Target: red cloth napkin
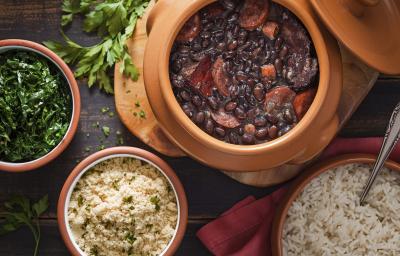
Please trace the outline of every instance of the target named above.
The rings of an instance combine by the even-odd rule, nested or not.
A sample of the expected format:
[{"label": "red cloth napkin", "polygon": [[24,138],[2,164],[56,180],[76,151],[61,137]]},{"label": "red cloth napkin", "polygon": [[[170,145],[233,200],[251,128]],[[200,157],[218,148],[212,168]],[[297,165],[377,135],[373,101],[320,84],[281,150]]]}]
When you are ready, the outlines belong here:
[{"label": "red cloth napkin", "polygon": [[[261,199],[257,200],[252,196],[246,198],[235,205],[229,210],[224,213],[217,219],[204,226],[198,231],[197,236],[201,241],[214,255],[221,256],[233,255],[236,256],[267,256],[271,255],[269,240],[270,240],[270,233],[275,209],[285,192],[285,188],[281,188],[275,192]],[[382,142],[382,138],[355,138],[350,139],[336,138],[323,153],[321,158],[326,158],[342,154],[355,153],[365,153],[378,154]],[[400,161],[400,144],[397,145],[390,158],[396,161]]]}]

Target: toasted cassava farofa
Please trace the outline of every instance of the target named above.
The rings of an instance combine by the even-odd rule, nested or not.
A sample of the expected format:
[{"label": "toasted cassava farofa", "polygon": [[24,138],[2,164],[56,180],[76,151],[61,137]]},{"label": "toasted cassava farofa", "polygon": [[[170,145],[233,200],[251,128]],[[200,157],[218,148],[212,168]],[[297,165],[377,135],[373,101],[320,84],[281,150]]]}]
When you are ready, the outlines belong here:
[{"label": "toasted cassava farofa", "polygon": [[169,182],[158,169],[149,164],[133,158],[125,157],[121,158],[114,158],[101,162],[89,170],[78,182],[71,196],[68,211],[69,223],[77,243],[84,253],[88,255],[159,255],[167,246],[175,233],[178,215],[176,197]]}]

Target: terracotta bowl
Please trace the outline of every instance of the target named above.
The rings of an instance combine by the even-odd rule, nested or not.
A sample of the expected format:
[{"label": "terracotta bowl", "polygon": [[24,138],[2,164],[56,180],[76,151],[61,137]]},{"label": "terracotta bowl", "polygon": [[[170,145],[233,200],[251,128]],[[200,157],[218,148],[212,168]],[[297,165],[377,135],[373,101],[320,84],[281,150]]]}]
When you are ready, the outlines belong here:
[{"label": "terracotta bowl", "polygon": [[72,72],[65,62],[53,52],[47,48],[34,42],[18,39],[0,40],[0,53],[2,53],[11,50],[21,50],[34,52],[45,57],[55,65],[63,75],[68,83],[72,98],[72,114],[69,127],[63,138],[55,148],[45,155],[38,159],[33,160],[29,162],[16,163],[4,162],[0,161],[0,170],[12,172],[21,172],[36,169],[45,165],[61,154],[67,147],[69,145],[75,134],[77,129],[80,115],[81,103],[80,95],[77,83]]},{"label": "terracotta bowl", "polygon": [[[354,163],[358,163],[373,164],[376,159],[376,155],[360,154],[350,154],[333,158],[316,165],[305,172],[293,182],[277,210],[273,223],[271,239],[271,247],[274,256],[281,256],[283,255],[282,251],[283,247],[282,239],[283,229],[286,219],[288,211],[294,201],[308,184],[315,178],[325,172],[339,166]],[[400,164],[392,161],[386,161],[385,166],[393,171],[400,172]]]},{"label": "terracotta bowl", "polygon": [[128,147],[116,147],[103,150],[88,157],[76,166],[67,179],[63,187],[59,198],[57,210],[58,223],[60,232],[66,246],[71,254],[75,256],[83,255],[83,253],[74,240],[68,223],[67,214],[70,197],[78,181],[82,176],[87,171],[97,164],[105,160],[117,157],[130,157],[144,161],[154,166],[166,177],[174,191],[177,199],[178,211],[178,218],[177,225],[174,236],[164,251],[161,255],[166,256],[172,256],[178,248],[183,238],[186,229],[188,217],[188,204],[183,186],[175,173],[167,163],[157,156],[147,151],[138,148]]},{"label": "terracotta bowl", "polygon": [[320,78],[318,90],[314,101],[304,118],[287,134],[270,142],[257,145],[247,146],[229,144],[214,138],[204,132],[185,115],[174,95],[169,76],[169,59],[172,46],[176,36],[187,19],[214,0],[164,0],[158,2],[152,11],[147,22],[147,28],[149,35],[144,58],[144,78],[147,95],[153,111],[162,129],[171,140],[190,156],[206,165],[223,170],[244,172],[265,170],[288,163],[293,164],[304,163],[319,154],[328,144],[337,132],[339,120],[336,112],[339,102],[342,86],[342,67],[340,51],[337,42],[322,25],[312,10],[308,0],[275,0],[273,1],[284,6],[294,13],[302,22],[309,32],[315,47],[320,67]]}]

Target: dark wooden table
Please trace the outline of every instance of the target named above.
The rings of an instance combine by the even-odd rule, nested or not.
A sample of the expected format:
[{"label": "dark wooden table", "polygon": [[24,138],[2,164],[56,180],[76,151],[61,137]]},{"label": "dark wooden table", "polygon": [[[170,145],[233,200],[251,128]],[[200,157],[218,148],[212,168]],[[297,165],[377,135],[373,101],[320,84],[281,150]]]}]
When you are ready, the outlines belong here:
[{"label": "dark wooden table", "polygon": [[[80,87],[83,107],[78,131],[73,141],[69,147],[61,156],[46,167],[31,172],[18,174],[0,173],[0,203],[13,194],[23,194],[36,199],[48,193],[50,202],[50,208],[47,214],[41,219],[42,231],[42,238],[40,250],[40,255],[69,255],[58,232],[56,216],[56,205],[61,188],[66,178],[77,162],[91,153],[85,151],[86,146],[91,146],[93,151],[101,144],[99,138],[103,137],[101,130],[92,126],[96,122],[111,127],[112,134],[107,141],[106,147],[116,146],[116,131],[121,131],[125,145],[138,147],[153,151],[130,134],[116,116],[111,118],[100,111],[102,107],[109,107],[114,111],[114,104],[113,97],[99,92],[96,88],[89,90],[84,81],[80,81]],[[189,203],[189,225],[183,242],[177,255],[209,255],[207,251],[195,236],[196,231],[202,226],[215,218],[222,212],[238,201],[249,195],[261,197],[272,192],[276,187],[262,189],[246,186],[232,180],[218,171],[202,165],[188,158],[175,159],[163,157],[175,170],[185,187]],[[45,40],[62,40],[59,31],[61,0],[0,0],[0,39],[17,38],[32,40],[40,43]],[[400,98],[400,78],[381,76],[374,88],[339,135],[348,137],[377,136],[382,136],[391,111]],[[31,255],[33,250],[33,242],[32,237],[28,230],[24,228],[14,233],[0,237],[0,255]],[[68,30],[68,35],[72,38],[85,45],[90,45],[98,41],[96,37],[82,33],[77,21]]]}]

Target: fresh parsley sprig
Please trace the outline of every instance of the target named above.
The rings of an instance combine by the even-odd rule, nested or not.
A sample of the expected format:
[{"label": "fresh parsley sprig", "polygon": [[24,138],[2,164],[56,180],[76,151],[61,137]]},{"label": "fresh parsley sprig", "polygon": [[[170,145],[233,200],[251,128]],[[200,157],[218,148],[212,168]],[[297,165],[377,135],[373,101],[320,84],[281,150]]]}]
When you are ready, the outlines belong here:
[{"label": "fresh parsley sprig", "polygon": [[32,205],[29,199],[23,196],[13,196],[11,199],[4,203],[4,212],[0,211],[0,217],[5,219],[0,224],[0,236],[14,231],[18,229],[23,226],[27,226],[31,231],[33,235],[35,242],[34,256],[38,255],[38,251],[40,240],[41,235],[39,223],[39,218],[48,208],[48,196],[46,195],[38,201]]},{"label": "fresh parsley sprig", "polygon": [[69,64],[76,65],[76,69],[75,74],[77,78],[88,78],[88,85],[90,87],[96,84],[103,90],[108,93],[113,93],[113,87],[110,79],[107,74],[116,62],[121,62],[120,72],[126,76],[134,80],[138,80],[139,72],[133,63],[127,47],[125,44],[126,40],[132,36],[136,25],[137,19],[143,15],[150,0],[64,0],[62,6],[63,13],[61,23],[63,27],[69,24],[73,19],[75,15],[85,15],[83,27],[85,32],[95,32],[103,39],[100,43],[92,46],[86,47],[80,45],[70,39],[61,31],[65,41],[65,44],[52,41],[43,42],[46,46],[55,52]]}]

